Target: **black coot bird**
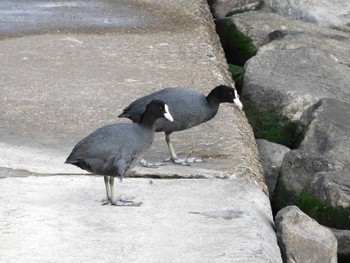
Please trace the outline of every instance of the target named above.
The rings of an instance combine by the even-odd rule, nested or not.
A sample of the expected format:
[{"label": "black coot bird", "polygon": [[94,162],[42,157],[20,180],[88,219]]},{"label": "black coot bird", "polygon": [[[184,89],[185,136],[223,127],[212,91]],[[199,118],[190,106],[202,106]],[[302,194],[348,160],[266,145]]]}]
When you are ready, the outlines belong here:
[{"label": "black coot bird", "polygon": [[136,161],[145,151],[149,149],[153,141],[155,128],[154,125],[156,120],[163,117],[170,121],[174,120],[169,112],[167,104],[160,100],[153,100],[148,102],[142,113],[137,123],[118,123],[105,126],[98,129],[79,142],[74,148],[65,163],[73,164],[91,173],[98,175],[103,175],[106,187],[107,201],[114,205],[140,205],[141,203],[136,204],[129,200],[116,200],[114,188],[114,177],[119,177],[121,181],[128,169],[135,165]]},{"label": "black coot bird", "polygon": [[146,106],[152,99],[159,99],[164,101],[169,106],[171,113],[174,118],[174,122],[170,123],[162,119],[157,120],[155,124],[156,132],[165,132],[165,139],[168,146],[172,162],[184,164],[186,161],[179,160],[170,141],[170,135],[172,132],[184,130],[208,121],[216,115],[219,108],[219,104],[223,102],[234,103],[242,110],[242,104],[235,89],[225,85],[220,85],[216,87],[206,96],[197,91],[181,87],[176,87],[166,88],[146,96],[139,98],[126,107],[118,117],[130,118],[134,123],[139,121]]}]

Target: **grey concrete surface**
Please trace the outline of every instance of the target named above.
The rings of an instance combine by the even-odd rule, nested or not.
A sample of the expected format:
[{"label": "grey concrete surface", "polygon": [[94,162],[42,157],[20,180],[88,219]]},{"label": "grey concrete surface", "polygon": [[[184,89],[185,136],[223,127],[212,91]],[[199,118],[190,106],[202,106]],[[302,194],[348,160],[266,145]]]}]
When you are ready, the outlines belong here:
[{"label": "grey concrete surface", "polygon": [[[277,245],[270,208],[257,151],[252,131],[243,112],[234,106],[222,105],[217,116],[209,122],[189,130],[172,134],[172,139],[179,156],[203,156],[208,162],[185,167],[169,164],[157,169],[137,167],[128,174],[137,178],[127,178],[121,186],[121,191],[135,195],[145,203],[140,208],[101,207],[99,201],[103,196],[104,187],[102,178],[91,176],[79,176],[83,171],[63,163],[77,141],[98,127],[121,120],[116,117],[124,107],[137,97],[168,86],[187,86],[207,94],[217,84],[232,84],[206,1],[169,1],[143,0],[139,1],[4,1],[0,3],[1,24],[0,33],[0,178],[0,200],[0,258],[8,262],[154,262],[281,262],[280,253]],[[155,142],[145,158],[151,161],[161,161],[168,153],[163,134],[156,134]],[[106,27],[104,18],[114,23]],[[164,179],[143,179],[147,177]]]},{"label": "grey concrete surface", "polygon": [[266,197],[257,187],[242,180],[153,180],[151,185],[149,179],[126,179],[117,187],[119,193],[136,196],[137,200],[144,201],[141,207],[123,207],[101,206],[100,202],[104,195],[103,178],[87,176],[49,176],[45,177],[10,178],[0,179],[0,186],[2,190],[0,216],[0,254],[3,262],[217,262],[279,262],[273,259],[275,255],[274,246],[253,240],[270,241],[276,238],[271,228],[272,223]]}]

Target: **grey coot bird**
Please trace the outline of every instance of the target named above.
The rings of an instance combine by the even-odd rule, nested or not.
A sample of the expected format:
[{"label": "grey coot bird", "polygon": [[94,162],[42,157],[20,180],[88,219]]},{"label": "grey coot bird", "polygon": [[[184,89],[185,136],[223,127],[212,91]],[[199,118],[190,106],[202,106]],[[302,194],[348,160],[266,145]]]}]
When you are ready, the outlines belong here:
[{"label": "grey coot bird", "polygon": [[107,198],[107,202],[116,205],[140,205],[141,203],[135,204],[129,200],[116,200],[114,188],[114,178],[118,176],[121,180],[128,169],[132,167],[143,153],[150,148],[154,137],[154,125],[156,120],[163,117],[167,119],[166,122],[174,120],[169,112],[167,104],[159,100],[153,100],[148,102],[146,107],[143,110],[137,123],[118,123],[105,126],[98,129],[83,139],[75,146],[65,163],[72,164],[77,166],[91,173],[104,176]]},{"label": "grey coot bird", "polygon": [[215,116],[219,108],[219,104],[223,102],[235,103],[241,110],[243,106],[235,89],[225,85],[220,85],[216,87],[206,96],[199,92],[188,88],[178,87],[174,87],[166,88],[140,98],[128,105],[118,117],[123,117],[131,119],[134,122],[138,122],[147,104],[154,99],[159,99],[164,101],[169,106],[171,113],[174,118],[174,122],[170,123],[162,119],[158,119],[155,124],[156,132],[165,132],[165,139],[171,156],[171,160],[176,163],[180,163],[184,164],[185,162],[177,159],[177,156],[170,140],[170,134],[176,131],[182,131],[210,120]]}]

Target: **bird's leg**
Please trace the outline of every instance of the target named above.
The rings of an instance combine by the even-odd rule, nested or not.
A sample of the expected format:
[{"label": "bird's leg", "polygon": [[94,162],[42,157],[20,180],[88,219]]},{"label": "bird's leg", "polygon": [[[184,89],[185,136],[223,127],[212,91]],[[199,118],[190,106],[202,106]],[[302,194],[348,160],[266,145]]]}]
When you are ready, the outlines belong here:
[{"label": "bird's leg", "polygon": [[190,164],[187,164],[185,159],[178,159],[173,146],[170,140],[170,134],[165,133],[167,134],[165,134],[165,139],[171,156],[170,158],[172,162],[176,164],[188,165]]},{"label": "bird's leg", "polygon": [[171,158],[173,161],[177,159],[177,156],[174,149],[172,144],[170,140],[170,134],[165,133],[167,134],[165,134],[165,139],[171,156]]},{"label": "bird's leg", "polygon": [[192,163],[195,163],[204,162],[202,158],[191,157],[184,159],[178,159],[172,144],[170,140],[170,134],[165,133],[165,139],[168,146],[169,151],[171,156],[170,158],[175,164],[179,164],[189,166],[191,162]]},{"label": "bird's leg", "polygon": [[106,191],[107,199],[108,200],[106,201],[111,200],[111,191],[108,180],[110,179],[108,177],[110,176],[104,176],[104,180]]},{"label": "bird's leg", "polygon": [[109,176],[109,183],[111,195],[110,196],[110,200],[112,205],[115,205],[116,200],[115,197],[114,181],[114,176]]},{"label": "bird's leg", "polygon": [[115,195],[114,178],[114,176],[109,176],[109,184],[111,192],[110,203],[115,206],[139,206],[143,203],[141,202],[135,202],[131,200],[134,199],[134,197],[119,196],[118,199]]},{"label": "bird's leg", "polygon": [[102,200],[102,205],[110,204],[111,202],[111,189],[109,185],[109,176],[104,176],[104,181],[106,190],[106,194],[107,198]]}]

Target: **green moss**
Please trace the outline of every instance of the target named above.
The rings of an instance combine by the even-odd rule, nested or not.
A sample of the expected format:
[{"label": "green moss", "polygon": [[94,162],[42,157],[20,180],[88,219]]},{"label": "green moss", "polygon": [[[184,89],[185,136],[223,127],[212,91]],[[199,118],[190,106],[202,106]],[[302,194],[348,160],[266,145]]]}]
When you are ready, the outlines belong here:
[{"label": "green moss", "polygon": [[256,139],[265,139],[270,141],[284,145],[290,148],[294,148],[296,138],[295,136],[295,132],[297,128],[297,124],[290,121],[290,119],[282,115],[276,111],[271,110],[267,110],[256,107],[250,103],[244,103],[244,109],[249,122],[253,129],[254,133]]},{"label": "green moss", "polygon": [[318,200],[310,194],[308,190],[304,189],[300,195],[299,200],[299,207],[307,214],[311,217],[315,219],[319,223],[326,226],[341,229],[350,229],[350,211],[342,208],[338,208],[336,209],[329,207]]},{"label": "green moss", "polygon": [[243,66],[247,60],[256,54],[257,50],[253,44],[251,39],[238,30],[234,23],[229,19],[219,19],[215,21],[216,25],[216,30],[219,35],[222,46],[225,52],[226,57],[229,63],[236,65]]}]

